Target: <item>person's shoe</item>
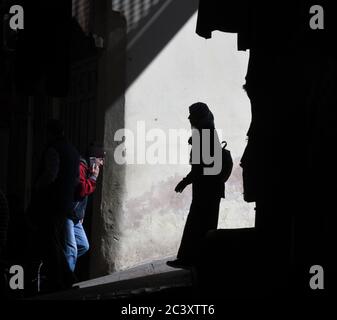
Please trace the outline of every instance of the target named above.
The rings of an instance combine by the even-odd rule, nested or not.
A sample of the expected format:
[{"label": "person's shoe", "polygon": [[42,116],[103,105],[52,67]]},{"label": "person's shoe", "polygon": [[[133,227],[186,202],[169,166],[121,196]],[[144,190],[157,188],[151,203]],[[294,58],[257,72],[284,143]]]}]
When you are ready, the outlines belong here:
[{"label": "person's shoe", "polygon": [[168,261],[165,263],[169,266],[173,268],[178,268],[187,269],[192,267],[194,265],[190,262],[185,260],[179,259],[175,259],[177,260]]}]

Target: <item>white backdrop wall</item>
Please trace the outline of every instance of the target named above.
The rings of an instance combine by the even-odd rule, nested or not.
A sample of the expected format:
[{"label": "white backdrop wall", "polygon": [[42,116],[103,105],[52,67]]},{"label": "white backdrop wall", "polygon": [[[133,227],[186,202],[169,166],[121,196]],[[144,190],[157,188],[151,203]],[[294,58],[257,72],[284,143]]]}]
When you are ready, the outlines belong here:
[{"label": "white backdrop wall", "polygon": [[[244,202],[242,195],[242,179],[239,162],[246,144],[246,134],[251,119],[249,99],[242,88],[248,61],[248,52],[237,52],[236,35],[214,32],[212,40],[204,40],[195,34],[196,18],[195,14],[132,84],[126,92],[125,121],[126,128],[132,130],[137,140],[137,122],[144,121],[147,130],[159,128],[168,134],[170,129],[189,129],[188,114],[188,106],[195,102],[201,101],[207,103],[215,115],[216,127],[223,132],[224,139],[228,141],[228,147],[231,151],[235,163],[233,173],[226,187],[226,199],[222,200],[220,215],[219,228],[229,228],[250,227],[254,226],[254,206]],[[191,199],[191,187],[187,188],[183,194],[177,194],[173,191],[177,183],[188,173],[190,168],[188,164],[167,164],[143,165],[132,164],[126,166],[126,192],[123,196],[123,202],[120,245],[116,268],[120,270],[155,259],[175,255],[178,248]],[[137,63],[137,56],[132,56],[132,49],[127,58],[130,69],[133,63]],[[170,141],[167,152],[180,148],[180,144]],[[130,147],[126,150],[128,155],[137,155],[137,149]],[[187,145],[187,140],[179,142]]]}]

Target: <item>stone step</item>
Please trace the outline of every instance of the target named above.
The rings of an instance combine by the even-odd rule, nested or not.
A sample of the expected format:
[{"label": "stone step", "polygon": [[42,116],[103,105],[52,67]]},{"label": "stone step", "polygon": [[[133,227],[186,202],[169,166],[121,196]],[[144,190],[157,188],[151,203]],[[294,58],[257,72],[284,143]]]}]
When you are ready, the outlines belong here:
[{"label": "stone step", "polygon": [[73,288],[69,290],[35,297],[34,300],[89,300],[112,299],[116,299],[158,292],[163,290],[175,288],[191,287],[193,283],[193,276],[191,270],[175,269],[171,268],[166,265],[166,260],[159,260],[150,263],[141,265],[133,268],[95,279],[74,284]]}]

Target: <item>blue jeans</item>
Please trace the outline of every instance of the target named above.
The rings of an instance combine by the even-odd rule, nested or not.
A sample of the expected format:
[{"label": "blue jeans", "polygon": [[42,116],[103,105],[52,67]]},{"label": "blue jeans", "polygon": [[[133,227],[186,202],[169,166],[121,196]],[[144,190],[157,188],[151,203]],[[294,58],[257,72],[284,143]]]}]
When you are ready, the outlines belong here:
[{"label": "blue jeans", "polygon": [[70,269],[74,272],[77,260],[77,258],[81,256],[89,250],[89,245],[87,237],[81,222],[74,221],[71,219],[66,219],[66,228],[65,255]]}]

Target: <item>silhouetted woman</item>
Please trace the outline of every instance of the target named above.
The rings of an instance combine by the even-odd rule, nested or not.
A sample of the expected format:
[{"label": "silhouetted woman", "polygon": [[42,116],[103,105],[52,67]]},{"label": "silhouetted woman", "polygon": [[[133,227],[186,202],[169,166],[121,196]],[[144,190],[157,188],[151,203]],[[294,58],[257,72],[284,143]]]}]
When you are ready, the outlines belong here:
[{"label": "silhouetted woman", "polygon": [[[192,184],[192,201],[183,234],[179,250],[177,256],[177,260],[166,262],[170,267],[188,267],[192,265],[196,262],[197,254],[203,239],[209,230],[217,229],[220,201],[224,194],[224,183],[220,176],[215,164],[221,157],[221,145],[215,129],[214,120],[214,116],[206,104],[198,102],[189,107],[190,114],[189,119],[193,130],[193,134],[189,141],[192,145],[191,160],[192,167],[190,173],[176,186],[175,191],[181,194],[187,185]],[[218,154],[220,158],[215,158],[210,162],[205,159],[204,154],[211,158]],[[207,172],[211,167],[215,170]],[[221,167],[221,161],[217,163]]]}]

